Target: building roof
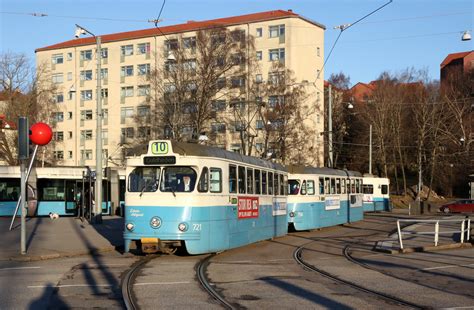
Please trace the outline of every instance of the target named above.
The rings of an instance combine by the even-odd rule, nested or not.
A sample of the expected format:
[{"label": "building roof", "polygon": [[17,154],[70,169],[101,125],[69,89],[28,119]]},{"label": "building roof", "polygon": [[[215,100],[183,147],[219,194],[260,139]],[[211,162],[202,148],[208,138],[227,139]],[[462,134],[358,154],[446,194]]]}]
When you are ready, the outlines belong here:
[{"label": "building roof", "polygon": [[448,55],[443,61],[440,65],[441,69],[442,68],[450,63],[454,60],[463,58],[470,54],[470,53],[474,53],[474,51],[466,51],[468,52],[463,52],[448,54]]},{"label": "building roof", "polygon": [[[276,10],[237,16],[216,19],[203,21],[188,21],[187,23],[147,29],[124,32],[111,34],[101,35],[101,42],[103,43],[127,40],[156,36],[160,36],[168,34],[173,34],[212,28],[215,27],[226,27],[239,24],[260,22],[285,18],[300,18],[320,28],[325,29],[325,26],[321,24],[306,18],[289,10]],[[58,49],[95,44],[95,37],[86,37],[67,41],[44,47],[36,49],[35,52]]]}]

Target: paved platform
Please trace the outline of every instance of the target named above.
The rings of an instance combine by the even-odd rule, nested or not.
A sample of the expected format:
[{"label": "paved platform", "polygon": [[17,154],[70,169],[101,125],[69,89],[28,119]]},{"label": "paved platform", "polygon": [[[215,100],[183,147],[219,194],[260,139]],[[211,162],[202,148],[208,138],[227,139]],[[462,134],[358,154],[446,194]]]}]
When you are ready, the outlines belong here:
[{"label": "paved platform", "polygon": [[63,217],[53,220],[48,217],[27,218],[26,231],[26,237],[27,255],[21,255],[20,250],[20,218],[16,219],[11,232],[9,229],[11,218],[1,217],[0,220],[0,260],[13,260],[24,261],[50,259],[52,258],[74,256],[92,254],[120,249],[123,245],[123,218],[115,216],[107,216],[103,218],[103,223],[93,225],[74,217]]},{"label": "paved platform", "polygon": [[[439,232],[437,245],[435,245],[435,239],[434,235],[435,227],[435,223],[419,222],[400,222],[401,229],[404,234],[402,234],[402,241],[403,247],[401,247],[396,225],[394,225],[394,232],[387,239],[378,241],[375,247],[375,250],[392,254],[441,250],[464,247],[472,247],[472,235],[474,227],[474,218],[471,219],[471,227],[470,240],[467,240],[467,235],[465,232],[463,243],[461,243],[461,220],[466,219],[465,215],[444,216],[440,214],[432,214],[427,216],[400,216],[400,218],[414,220],[439,220]],[[457,222],[445,222],[442,220],[457,220]],[[401,215],[403,212],[398,211]]]}]

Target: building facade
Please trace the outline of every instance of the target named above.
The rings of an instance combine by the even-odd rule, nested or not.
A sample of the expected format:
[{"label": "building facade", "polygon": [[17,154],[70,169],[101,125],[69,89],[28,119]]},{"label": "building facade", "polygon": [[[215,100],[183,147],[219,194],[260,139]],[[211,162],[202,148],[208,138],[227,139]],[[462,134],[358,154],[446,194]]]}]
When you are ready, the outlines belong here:
[{"label": "building facade", "polygon": [[[324,131],[324,98],[323,91],[324,72],[318,72],[323,68],[324,56],[324,26],[292,12],[279,10],[205,21],[190,21],[184,24],[120,33],[101,35],[101,78],[103,159],[105,166],[115,165],[123,155],[123,144],[149,135],[149,99],[150,87],[144,78],[151,70],[165,66],[166,60],[163,56],[171,40],[178,37],[191,40],[195,37],[197,31],[218,26],[231,30],[238,29],[253,37],[255,56],[254,61],[258,66],[258,71],[253,67],[247,66],[247,80],[243,83],[260,83],[270,79],[273,63],[277,61],[293,72],[295,80],[299,83],[305,83],[308,95],[305,99],[308,105],[317,106],[312,115],[308,115],[308,124],[317,132]],[[95,166],[96,98],[97,94],[96,45],[95,37],[88,37],[68,41],[37,49],[36,54],[37,65],[44,64],[49,66],[51,74],[46,82],[54,83],[58,89],[54,99],[54,112],[50,119],[54,129],[55,148],[54,157],[60,164],[75,166]],[[218,138],[217,146],[239,151],[240,136],[233,130],[223,130],[219,122],[211,122],[208,127],[209,131],[220,133],[224,138]],[[318,134],[308,137],[308,144],[315,145],[310,151],[308,164],[323,165],[323,143]],[[262,142],[258,130],[262,121],[255,116],[251,125],[255,131],[255,148],[258,155],[259,146]],[[217,112],[229,106],[229,99],[223,98],[216,105]],[[137,115],[142,121],[137,122]]]}]

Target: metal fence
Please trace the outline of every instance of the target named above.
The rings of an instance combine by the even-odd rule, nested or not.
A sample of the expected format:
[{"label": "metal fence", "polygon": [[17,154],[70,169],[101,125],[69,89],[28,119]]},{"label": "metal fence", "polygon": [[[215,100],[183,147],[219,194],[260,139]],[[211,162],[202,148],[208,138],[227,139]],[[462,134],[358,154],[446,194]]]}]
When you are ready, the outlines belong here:
[{"label": "metal fence", "polygon": [[[398,236],[400,247],[403,251],[403,235],[434,235],[434,245],[438,247],[439,239],[439,235],[445,235],[449,234],[460,233],[460,243],[464,243],[465,240],[468,241],[470,240],[470,233],[471,221],[468,217],[460,219],[450,219],[432,220],[398,219],[397,222]],[[403,231],[400,224],[401,222],[418,223],[434,223],[434,231]],[[450,230],[440,231],[440,223],[460,223],[460,230]]]}]

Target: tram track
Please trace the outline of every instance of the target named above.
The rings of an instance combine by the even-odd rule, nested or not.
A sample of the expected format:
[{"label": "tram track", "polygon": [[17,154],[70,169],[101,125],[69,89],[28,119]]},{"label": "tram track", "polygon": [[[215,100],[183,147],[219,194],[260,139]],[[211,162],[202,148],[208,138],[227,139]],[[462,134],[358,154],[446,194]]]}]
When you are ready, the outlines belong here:
[{"label": "tram track", "polygon": [[[305,248],[304,246],[300,246],[294,251],[293,256],[294,260],[305,269],[315,272],[320,275],[331,280],[336,282],[342,284],[366,293],[399,305],[409,307],[415,309],[426,309],[423,306],[409,302],[405,300],[374,290],[365,287],[351,281],[345,280],[336,275],[330,273],[314,266],[305,261],[302,257],[302,253]],[[343,253],[346,259],[355,264],[361,265],[362,267],[367,268],[369,267],[359,262],[358,262],[348,253],[350,246],[346,246],[343,251]]]},{"label": "tram track", "polygon": [[237,308],[230,303],[220,294],[214,288],[208,280],[206,275],[207,267],[211,259],[218,254],[211,254],[205,258],[200,261],[197,266],[196,271],[198,279],[201,285],[206,292],[221,304],[224,308],[233,310]]},{"label": "tram track", "polygon": [[128,270],[122,280],[121,286],[122,296],[125,306],[127,310],[134,310],[139,309],[137,301],[133,293],[133,288],[134,282],[138,274],[142,267],[152,260],[160,256],[161,255],[149,255],[135,263],[132,268]]}]

